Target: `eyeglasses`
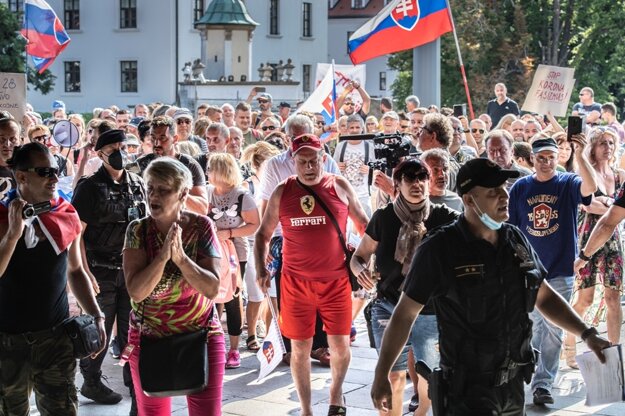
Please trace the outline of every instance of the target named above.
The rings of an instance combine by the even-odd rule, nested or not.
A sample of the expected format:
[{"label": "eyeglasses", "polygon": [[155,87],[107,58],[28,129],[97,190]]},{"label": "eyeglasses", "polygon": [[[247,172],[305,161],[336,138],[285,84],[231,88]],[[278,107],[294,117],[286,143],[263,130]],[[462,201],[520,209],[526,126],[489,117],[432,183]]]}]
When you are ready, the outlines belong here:
[{"label": "eyeglasses", "polygon": [[53,167],[35,167],[33,168],[21,169],[22,171],[29,172],[33,172],[37,173],[38,176],[42,177],[53,178],[58,176],[60,171],[59,168]]},{"label": "eyeglasses", "polygon": [[16,137],[4,138],[6,137],[0,137],[0,144],[9,144],[7,143],[15,144],[19,142],[19,139]]},{"label": "eyeglasses", "polygon": [[36,136],[31,139],[31,141],[41,142],[45,142],[48,138],[50,136],[43,134],[45,135],[42,135]]},{"label": "eyeglasses", "polygon": [[404,182],[409,183],[411,184],[416,182],[417,181],[423,182],[428,180],[429,179],[429,175],[428,173],[424,171],[419,171],[421,172],[407,172],[402,175]]},{"label": "eyeglasses", "polygon": [[550,164],[555,162],[556,160],[556,158],[555,157],[549,158],[541,156],[536,156],[535,159],[535,161],[541,164]]},{"label": "eyeglasses", "polygon": [[473,133],[475,133],[479,132],[480,134],[484,134],[485,132],[485,130],[484,129],[480,129],[472,128],[471,131]]},{"label": "eyeglasses", "polygon": [[189,119],[185,118],[180,118],[176,120],[176,122],[178,125],[183,124],[190,124],[193,122]]},{"label": "eyeglasses", "polygon": [[265,126],[261,127],[261,130],[264,131],[272,131],[276,129],[276,127],[271,125],[267,125],[269,126]]},{"label": "eyeglasses", "polygon": [[348,102],[343,104],[346,106],[354,106],[355,104],[351,102]]}]

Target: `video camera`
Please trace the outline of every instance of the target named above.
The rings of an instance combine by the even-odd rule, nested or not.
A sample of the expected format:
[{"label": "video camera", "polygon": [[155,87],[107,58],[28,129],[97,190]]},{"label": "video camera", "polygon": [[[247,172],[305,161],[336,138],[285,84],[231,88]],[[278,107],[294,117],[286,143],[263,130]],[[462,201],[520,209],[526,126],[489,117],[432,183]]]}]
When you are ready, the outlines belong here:
[{"label": "video camera", "polygon": [[361,134],[357,135],[340,135],[338,141],[353,140],[372,140],[374,143],[374,149],[375,161],[368,162],[368,166],[374,170],[379,170],[384,172],[388,169],[393,169],[401,162],[401,158],[410,155],[410,141],[405,139],[403,135],[399,134]]}]

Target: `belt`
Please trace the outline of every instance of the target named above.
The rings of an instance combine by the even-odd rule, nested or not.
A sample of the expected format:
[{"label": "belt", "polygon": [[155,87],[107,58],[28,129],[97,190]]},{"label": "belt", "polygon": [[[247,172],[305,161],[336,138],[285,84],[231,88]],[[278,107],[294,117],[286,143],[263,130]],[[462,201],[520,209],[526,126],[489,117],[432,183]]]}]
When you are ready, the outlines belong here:
[{"label": "belt", "polygon": [[0,333],[1,337],[6,340],[7,339],[13,342],[24,343],[30,345],[58,336],[64,332],[64,328],[62,324],[60,324],[54,327],[38,331],[33,331],[15,334],[5,333]]}]

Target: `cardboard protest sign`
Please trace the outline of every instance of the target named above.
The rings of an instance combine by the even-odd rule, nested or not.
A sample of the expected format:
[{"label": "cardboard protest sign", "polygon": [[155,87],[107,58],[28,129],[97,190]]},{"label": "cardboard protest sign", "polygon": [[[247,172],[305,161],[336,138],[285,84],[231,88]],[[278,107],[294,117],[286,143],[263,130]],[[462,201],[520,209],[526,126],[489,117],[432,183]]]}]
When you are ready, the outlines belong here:
[{"label": "cardboard protest sign", "polygon": [[575,82],[573,68],[567,68],[544,65],[539,65],[534,76],[533,81],[522,108],[523,111],[545,114],[550,111],[555,117],[564,117],[567,113],[570,98],[572,94]]},{"label": "cardboard protest sign", "polygon": [[21,123],[25,112],[26,104],[26,77],[24,73],[0,73],[0,110],[5,110],[12,114],[17,121]]}]

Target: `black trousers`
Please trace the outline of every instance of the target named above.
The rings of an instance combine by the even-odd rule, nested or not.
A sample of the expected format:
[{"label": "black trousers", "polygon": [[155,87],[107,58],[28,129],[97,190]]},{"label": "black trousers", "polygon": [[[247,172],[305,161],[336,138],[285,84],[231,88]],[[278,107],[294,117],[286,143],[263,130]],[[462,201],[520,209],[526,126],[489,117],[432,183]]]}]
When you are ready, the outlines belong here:
[{"label": "black trousers", "polygon": [[[117,317],[117,335],[119,344],[122,351],[126,347],[129,325],[129,316],[131,309],[130,298],[126,288],[124,275],[122,270],[114,270],[98,267],[94,267],[90,270],[96,278],[101,291],[96,298],[101,309],[105,315],[105,326],[108,343],[110,340],[113,325]],[[104,350],[94,360],[89,357],[80,360],[80,369],[81,373],[85,379],[96,379],[100,377],[102,364],[108,350]],[[125,385],[131,387],[132,383],[129,366],[127,362],[123,369],[123,379]]]},{"label": "black trousers", "polygon": [[[242,300],[241,291],[239,291],[233,299],[225,303],[224,307],[226,314],[227,329],[228,335],[235,336],[240,336],[242,333],[243,321],[242,312]],[[246,266],[247,262],[239,262],[241,276],[244,276]]]},{"label": "black trousers", "polygon": [[517,376],[504,385],[497,387],[486,386],[474,383],[468,380],[464,394],[456,396],[448,395],[448,409],[446,414],[452,416],[525,416],[524,389],[523,374],[518,374]]}]

